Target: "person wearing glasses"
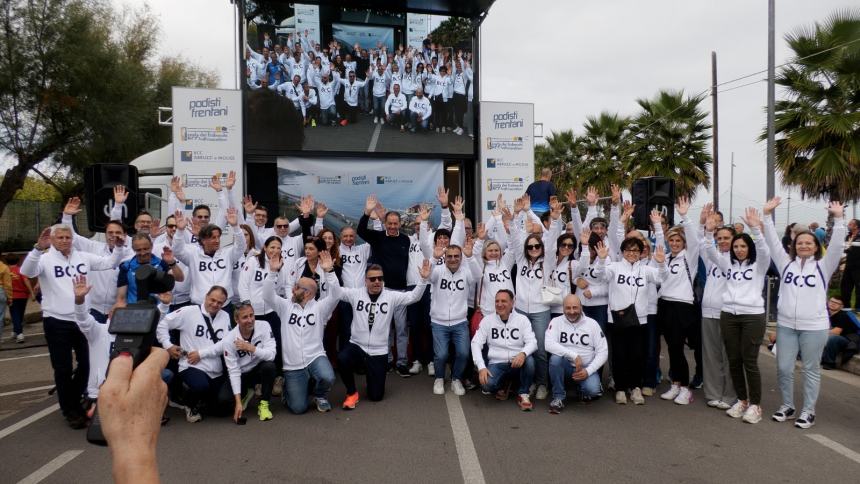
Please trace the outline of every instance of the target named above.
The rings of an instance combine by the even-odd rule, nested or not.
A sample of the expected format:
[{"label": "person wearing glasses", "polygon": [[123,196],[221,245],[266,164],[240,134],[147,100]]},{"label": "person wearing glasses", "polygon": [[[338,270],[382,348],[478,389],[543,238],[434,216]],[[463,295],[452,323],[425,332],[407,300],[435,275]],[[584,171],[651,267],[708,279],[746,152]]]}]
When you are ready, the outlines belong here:
[{"label": "person wearing glasses", "polygon": [[353,410],[360,400],[355,381],[355,369],[362,367],[366,369],[367,389],[367,397],[372,401],[380,401],[384,398],[386,374],[388,369],[389,335],[393,316],[399,307],[405,307],[418,301],[423,296],[430,272],[430,262],[425,259],[419,270],[421,279],[410,292],[403,292],[385,289],[383,270],[381,266],[372,263],[367,269],[363,288],[343,288],[340,294],[340,300],[349,304],[352,310],[352,322],[349,343],[338,353],[338,367],[347,392],[343,405],[344,410]]},{"label": "person wearing glasses", "polygon": [[[169,215],[165,221],[164,232],[153,241],[153,247],[152,252],[156,254],[162,254],[166,248],[168,249],[172,248],[177,229],[176,220],[175,215]],[[170,305],[170,311],[174,311],[179,308],[192,304],[190,300],[190,278],[186,277],[181,281],[176,280],[172,294],[172,301]],[[188,266],[177,259],[175,259],[177,266],[185,275],[189,274]]]},{"label": "person wearing glasses", "polygon": [[515,200],[514,207],[516,218],[511,225],[511,244],[510,249],[516,256],[518,271],[516,279],[516,294],[515,309],[529,318],[538,344],[538,350],[534,353],[535,369],[536,398],[540,401],[548,397],[548,362],[545,347],[545,335],[550,319],[550,306],[543,300],[542,289],[547,283],[550,273],[554,270],[556,259],[554,255],[547,257],[547,253],[554,254],[556,242],[564,227],[560,219],[563,205],[556,200],[551,209],[551,221],[549,230],[544,231],[541,222],[534,223],[528,215],[528,196]]},{"label": "person wearing glasses", "polygon": [[279,273],[284,263],[281,254],[275,253],[269,260],[269,272],[263,283],[263,302],[275,309],[281,322],[282,353],[285,385],[284,401],[288,409],[295,414],[304,413],[308,407],[308,385],[311,378],[316,382],[312,392],[317,411],[326,412],[331,410],[328,394],[335,379],[334,371],[325,353],[323,338],[325,327],[338,303],[341,289],[334,271],[334,264],[328,251],[322,251],[319,255],[319,263],[325,274],[325,282],[328,287],[327,296],[316,300],[317,284],[313,279],[306,277],[299,278],[292,287],[290,300],[275,294],[275,285],[280,277]]},{"label": "person wearing glasses", "polygon": [[[619,404],[627,404],[627,391],[633,403],[641,406],[645,401],[641,391],[643,371],[645,365],[644,340],[647,322],[648,285],[660,284],[666,277],[665,253],[659,245],[652,260],[658,267],[648,267],[648,260],[642,260],[641,255],[645,249],[644,244],[639,238],[628,237],[621,244],[622,261],[611,262],[609,247],[602,242],[597,243],[598,256],[594,275],[608,283],[609,307],[612,313],[612,320],[608,325],[613,346],[611,355],[616,394],[615,401]],[[584,247],[584,252],[591,250]]]}]

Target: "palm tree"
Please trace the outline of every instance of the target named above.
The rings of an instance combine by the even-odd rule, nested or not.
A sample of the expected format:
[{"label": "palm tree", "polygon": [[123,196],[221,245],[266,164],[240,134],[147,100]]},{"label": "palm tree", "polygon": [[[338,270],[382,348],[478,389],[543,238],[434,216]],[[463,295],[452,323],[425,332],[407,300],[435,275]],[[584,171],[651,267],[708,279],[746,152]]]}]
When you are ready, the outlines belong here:
[{"label": "palm tree", "polygon": [[823,22],[810,27],[801,27],[785,37],[797,61],[781,69],[774,82],[785,88],[786,98],[775,104],[776,163],[784,184],[798,187],[803,195],[817,199],[826,196],[833,200],[856,201],[860,195],[860,99],[860,9],[836,11]]},{"label": "palm tree", "polygon": [[595,186],[602,193],[607,195],[610,191],[610,184],[616,184],[623,186],[629,184],[628,170],[629,164],[628,160],[630,148],[630,119],[614,113],[603,112],[597,116],[589,116],[584,126],[585,132],[579,139],[580,162],[574,165],[572,172],[580,187]]},{"label": "palm tree", "polygon": [[670,91],[662,90],[652,99],[637,99],[641,112],[633,118],[631,129],[633,136],[629,158],[630,162],[628,170],[632,179],[648,176],[661,176],[674,179],[677,196],[693,196],[698,186],[707,186],[710,181],[710,166],[713,160],[707,149],[707,145],[710,139],[710,126],[705,120],[709,115],[698,108],[704,97],[686,97],[683,91]]},{"label": "palm tree", "polygon": [[535,145],[535,180],[543,167],[550,167],[553,171],[553,182],[556,186],[558,193],[564,193],[575,181],[572,175],[572,169],[578,163],[579,139],[574,135],[573,130],[555,131],[545,138],[544,143]]}]

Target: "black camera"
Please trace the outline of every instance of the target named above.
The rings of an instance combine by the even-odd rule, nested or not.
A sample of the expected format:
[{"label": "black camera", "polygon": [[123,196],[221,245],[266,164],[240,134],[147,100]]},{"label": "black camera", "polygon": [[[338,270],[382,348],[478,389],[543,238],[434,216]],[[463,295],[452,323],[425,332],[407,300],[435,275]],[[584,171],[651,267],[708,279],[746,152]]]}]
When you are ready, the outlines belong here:
[{"label": "black camera", "polygon": [[[118,308],[113,312],[108,329],[109,333],[116,335],[110,357],[112,359],[123,353],[129,353],[133,359],[134,369],[148,356],[155,341],[155,333],[160,318],[160,314],[156,305],[149,301],[149,294],[158,294],[171,291],[176,283],[171,275],[157,269],[150,265],[145,265],[138,268],[135,273],[135,278],[140,301],[123,308]],[[99,415],[97,409],[87,432],[87,440],[91,443],[98,445],[108,445],[101,430]]]}]

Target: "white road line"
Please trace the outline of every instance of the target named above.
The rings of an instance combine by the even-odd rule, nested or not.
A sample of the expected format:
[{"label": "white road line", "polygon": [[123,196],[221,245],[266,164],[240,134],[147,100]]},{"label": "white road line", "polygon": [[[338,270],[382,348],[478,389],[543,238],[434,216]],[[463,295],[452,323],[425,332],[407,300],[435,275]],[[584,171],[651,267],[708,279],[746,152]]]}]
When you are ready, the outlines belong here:
[{"label": "white road line", "polygon": [[807,437],[857,463],[860,464],[860,453],[854,451],[820,434],[808,434]]},{"label": "white road line", "polygon": [[367,151],[370,152],[375,152],[379,137],[381,132],[382,124],[376,125]]},{"label": "white road line", "polygon": [[18,484],[35,484],[40,482],[45,479],[82,453],[83,453],[83,450],[70,450],[61,454],[28,476],[18,482]]},{"label": "white road line", "polygon": [[0,430],[0,440],[28,425],[58,410],[60,405],[56,403],[10,426]]},{"label": "white road line", "polygon": [[455,442],[464,483],[469,484],[484,484],[485,480],[470,432],[460,401],[459,397],[450,392],[446,392],[445,397],[449,418],[454,437]]},{"label": "white road line", "polygon": [[0,397],[15,395],[45,390],[48,390],[54,387],[54,385],[49,385],[45,386],[35,387],[19,390],[2,393],[0,393]]},{"label": "white road line", "polygon": [[0,363],[8,361],[11,361],[24,359],[42,357],[49,356],[49,353],[42,353],[44,354],[40,354],[25,356],[8,358],[0,359]]}]

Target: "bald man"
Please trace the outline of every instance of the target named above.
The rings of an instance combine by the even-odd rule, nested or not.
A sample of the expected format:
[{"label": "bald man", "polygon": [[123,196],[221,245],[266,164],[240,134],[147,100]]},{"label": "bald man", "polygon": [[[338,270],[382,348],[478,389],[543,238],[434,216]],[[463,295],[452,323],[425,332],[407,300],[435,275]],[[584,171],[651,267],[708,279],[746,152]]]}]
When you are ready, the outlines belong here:
[{"label": "bald man", "polygon": [[545,345],[547,353],[551,355],[549,361],[549,374],[552,386],[553,399],[550,404],[550,413],[557,414],[563,410],[566,393],[565,384],[571,380],[577,385],[584,400],[588,401],[598,398],[602,393],[598,369],[606,363],[608,355],[608,347],[605,336],[597,322],[583,314],[581,301],[578,296],[571,294],[563,299],[563,314],[551,320],[545,334]]},{"label": "bald man", "polygon": [[275,283],[283,263],[282,254],[276,254],[269,259],[269,273],[263,283],[263,299],[266,304],[275,308],[281,322],[282,356],[285,382],[284,397],[285,404],[292,413],[301,414],[308,409],[308,386],[310,379],[314,380],[313,398],[318,411],[326,412],[332,409],[327,397],[335,378],[334,372],[323,347],[323,336],[326,324],[338,304],[341,288],[333,269],[334,265],[330,254],[326,251],[322,251],[319,256],[320,265],[325,272],[328,289],[327,296],[315,301],[318,286],[313,279],[305,277],[299,278],[293,287],[291,299],[286,299],[275,294]]}]

